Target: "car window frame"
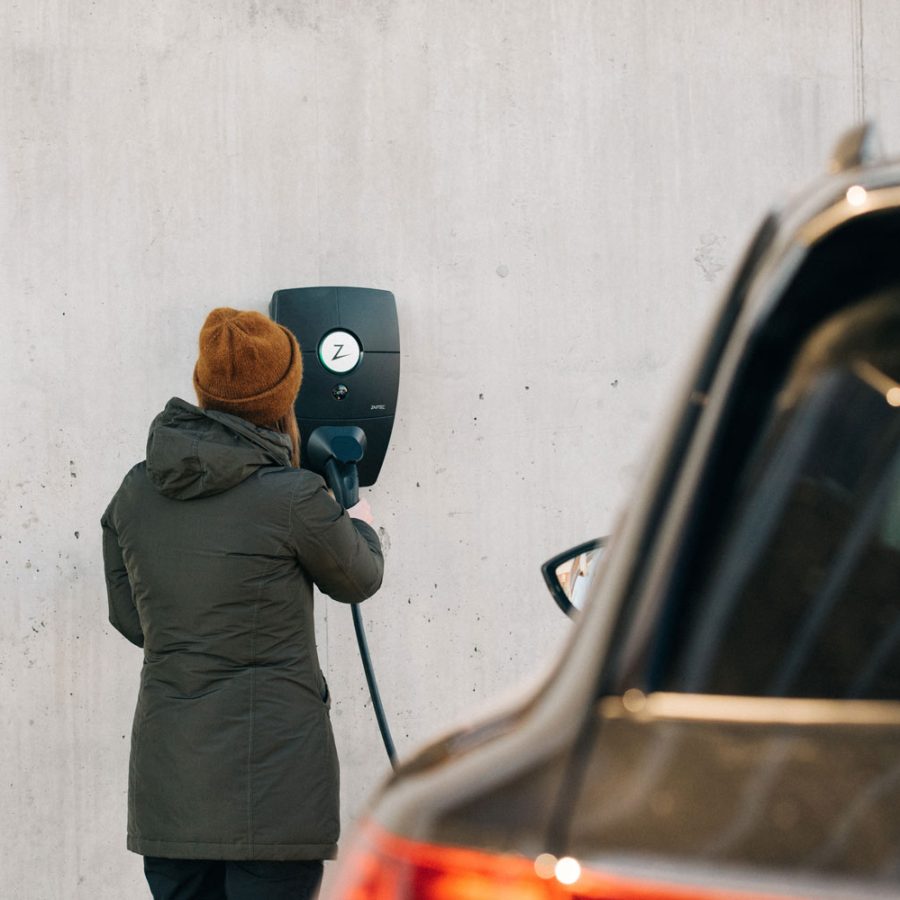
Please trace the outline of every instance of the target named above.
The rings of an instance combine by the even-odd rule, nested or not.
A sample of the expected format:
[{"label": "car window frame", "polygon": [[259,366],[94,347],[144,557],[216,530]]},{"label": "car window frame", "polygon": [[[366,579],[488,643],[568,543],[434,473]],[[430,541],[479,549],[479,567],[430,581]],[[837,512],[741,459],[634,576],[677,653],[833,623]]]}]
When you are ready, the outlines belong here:
[{"label": "car window frame", "polygon": [[[660,688],[668,654],[664,637],[671,632],[682,592],[690,588],[692,567],[703,564],[703,537],[709,521],[715,521],[729,498],[720,486],[743,466],[748,445],[748,421],[753,422],[750,434],[758,430],[760,413],[777,393],[803,340],[826,318],[898,280],[883,251],[900,237],[900,206],[845,221],[805,251],[779,295],[769,300],[761,315],[757,296],[737,309],[744,318],[735,322],[715,356],[719,368],[713,373],[707,397],[716,399],[716,409],[704,408],[701,415],[714,418],[694,423],[684,448],[676,455],[677,467],[661,501],[664,507],[647,531],[637,578],[633,579],[618,611],[611,650],[599,677],[595,696],[620,695],[631,688],[649,693]],[[847,266],[863,267],[852,295],[839,295],[833,285],[840,284],[839,273]],[[873,258],[882,262],[865,267],[859,260],[858,246],[868,241]]]}]

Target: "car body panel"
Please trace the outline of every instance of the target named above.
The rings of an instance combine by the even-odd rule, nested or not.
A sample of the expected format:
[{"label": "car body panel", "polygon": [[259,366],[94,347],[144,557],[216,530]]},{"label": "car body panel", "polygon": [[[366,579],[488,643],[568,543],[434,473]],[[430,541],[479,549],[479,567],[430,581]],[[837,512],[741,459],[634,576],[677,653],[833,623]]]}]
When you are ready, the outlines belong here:
[{"label": "car body panel", "polygon": [[729,511],[752,448],[759,445],[798,352],[824,322],[887,286],[900,287],[900,163],[872,164],[870,134],[863,128],[846,140],[831,174],[764,221],[722,301],[633,500],[605,548],[602,571],[588,584],[591,596],[559,661],[544,685],[527,701],[479,726],[450,735],[401,766],[376,799],[367,822],[407,841],[525,857],[577,855],[591,870],[665,873],[680,884],[711,884],[719,889],[807,897],[881,897],[900,893],[900,703],[846,699],[722,696],[664,692],[675,626],[687,599],[703,588],[725,512]]}]

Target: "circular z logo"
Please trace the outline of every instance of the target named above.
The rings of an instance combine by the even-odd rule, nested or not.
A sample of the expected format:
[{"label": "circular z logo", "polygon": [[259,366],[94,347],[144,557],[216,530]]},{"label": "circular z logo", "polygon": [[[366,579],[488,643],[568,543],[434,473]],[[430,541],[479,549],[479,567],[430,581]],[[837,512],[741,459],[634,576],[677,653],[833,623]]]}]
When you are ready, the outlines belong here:
[{"label": "circular z logo", "polygon": [[323,366],[330,371],[337,374],[343,374],[351,371],[360,363],[363,353],[359,341],[349,332],[338,329],[327,333],[319,343],[318,352],[318,357]]}]

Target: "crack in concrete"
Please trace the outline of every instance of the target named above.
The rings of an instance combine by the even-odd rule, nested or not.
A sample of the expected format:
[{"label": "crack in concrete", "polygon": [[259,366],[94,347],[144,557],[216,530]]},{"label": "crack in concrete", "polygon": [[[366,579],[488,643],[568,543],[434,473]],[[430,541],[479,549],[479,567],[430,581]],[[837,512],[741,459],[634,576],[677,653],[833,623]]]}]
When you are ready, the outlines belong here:
[{"label": "crack in concrete", "polygon": [[851,31],[852,47],[852,72],[854,116],[858,122],[863,122],[866,118],[864,34],[863,0],[854,0],[852,11]]}]

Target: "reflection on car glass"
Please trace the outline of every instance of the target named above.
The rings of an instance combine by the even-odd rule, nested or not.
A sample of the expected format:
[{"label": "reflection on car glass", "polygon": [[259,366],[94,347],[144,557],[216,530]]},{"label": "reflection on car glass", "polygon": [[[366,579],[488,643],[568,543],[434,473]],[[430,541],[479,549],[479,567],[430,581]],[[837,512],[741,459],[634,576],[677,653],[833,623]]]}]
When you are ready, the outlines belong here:
[{"label": "reflection on car glass", "polygon": [[693,626],[667,687],[691,692],[810,697],[900,699],[900,607],[895,586],[900,582],[900,408],[900,317],[894,304],[881,300],[855,311],[856,321],[845,316],[821,329],[807,343],[814,365],[802,355],[746,468],[709,572],[691,614]]}]

